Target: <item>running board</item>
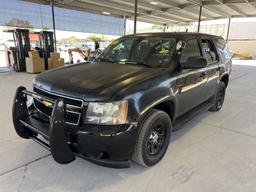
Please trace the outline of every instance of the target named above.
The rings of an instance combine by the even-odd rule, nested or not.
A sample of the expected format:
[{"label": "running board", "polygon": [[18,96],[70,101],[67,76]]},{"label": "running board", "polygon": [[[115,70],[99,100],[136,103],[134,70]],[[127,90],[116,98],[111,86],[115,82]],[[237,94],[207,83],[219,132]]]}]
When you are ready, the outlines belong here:
[{"label": "running board", "polygon": [[188,112],[182,115],[175,120],[173,127],[173,131],[176,131],[182,128],[188,123],[194,119],[194,117],[195,117],[201,113],[202,112],[208,111],[212,106],[213,105],[210,101],[206,101],[208,102],[205,102],[194,108]]}]

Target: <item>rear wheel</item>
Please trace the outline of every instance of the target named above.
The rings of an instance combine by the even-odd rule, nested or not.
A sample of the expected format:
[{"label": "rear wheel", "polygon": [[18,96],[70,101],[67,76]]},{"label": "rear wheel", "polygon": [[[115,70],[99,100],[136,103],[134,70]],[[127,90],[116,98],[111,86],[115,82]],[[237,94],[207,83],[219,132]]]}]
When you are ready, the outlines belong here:
[{"label": "rear wheel", "polygon": [[213,102],[213,106],[208,110],[210,111],[214,111],[212,112],[219,111],[222,107],[224,102],[225,96],[226,86],[224,82],[222,81],[220,81],[218,89],[214,97]]},{"label": "rear wheel", "polygon": [[165,153],[168,147],[169,143],[172,125],[171,126],[171,121],[168,115],[164,112],[159,110],[151,109],[148,113],[139,124],[138,127],[139,131],[137,140],[132,160],[141,165],[146,167],[151,166],[157,163],[161,160]]}]

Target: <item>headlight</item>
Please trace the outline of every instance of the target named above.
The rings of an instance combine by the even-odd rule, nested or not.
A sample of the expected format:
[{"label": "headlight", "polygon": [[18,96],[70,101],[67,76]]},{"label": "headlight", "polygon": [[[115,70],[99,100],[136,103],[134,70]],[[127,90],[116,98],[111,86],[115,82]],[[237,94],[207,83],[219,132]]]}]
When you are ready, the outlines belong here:
[{"label": "headlight", "polygon": [[126,124],[128,106],[127,103],[127,101],[119,101],[121,102],[103,103],[97,103],[95,102],[89,103],[89,105],[87,109],[86,118],[85,122],[89,124],[105,124],[109,125],[120,124]]}]

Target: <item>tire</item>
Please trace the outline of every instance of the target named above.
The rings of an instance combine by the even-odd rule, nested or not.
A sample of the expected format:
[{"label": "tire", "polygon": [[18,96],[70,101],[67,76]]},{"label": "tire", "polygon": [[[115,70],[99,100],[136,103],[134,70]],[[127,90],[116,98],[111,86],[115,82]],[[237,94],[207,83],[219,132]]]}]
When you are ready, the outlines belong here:
[{"label": "tire", "polygon": [[132,160],[141,165],[145,167],[153,166],[161,160],[165,153],[168,147],[171,133],[172,125],[171,121],[169,117],[165,112],[155,109],[151,109],[138,125],[139,130],[134,152]]},{"label": "tire", "polygon": [[214,112],[215,112],[219,111],[222,107],[224,102],[225,96],[226,86],[224,82],[222,81],[220,81],[218,89],[213,99],[213,106],[208,110]]}]

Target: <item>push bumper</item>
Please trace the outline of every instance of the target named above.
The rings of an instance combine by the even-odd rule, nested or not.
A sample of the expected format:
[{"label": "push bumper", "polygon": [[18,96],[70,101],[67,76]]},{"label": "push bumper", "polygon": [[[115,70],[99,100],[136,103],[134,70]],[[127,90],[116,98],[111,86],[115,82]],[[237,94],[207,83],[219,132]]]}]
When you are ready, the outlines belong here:
[{"label": "push bumper", "polygon": [[[130,159],[134,149],[136,134],[136,130],[134,125],[128,125],[119,132],[111,130],[105,132],[109,129],[102,129],[104,132],[96,130],[100,128],[92,127],[88,125],[83,125],[75,130],[70,132],[65,121],[65,113],[66,107],[64,99],[58,99],[54,100],[34,92],[27,91],[25,87],[18,87],[14,99],[12,112],[14,128],[19,136],[26,139],[32,139],[46,148],[51,151],[51,153],[55,161],[59,163],[64,164],[71,162],[78,156],[95,163],[99,165],[116,168],[123,168],[130,167]],[[29,106],[27,104],[28,95],[38,100],[45,101],[52,104],[52,113],[50,118],[48,119],[33,107],[33,105]]]}]

